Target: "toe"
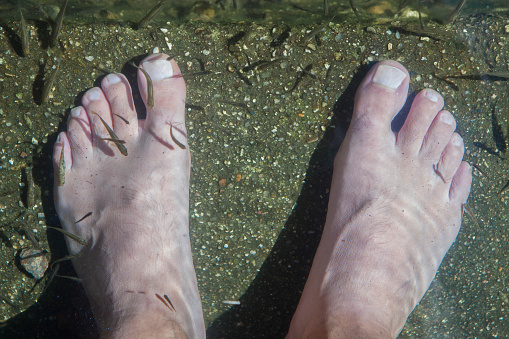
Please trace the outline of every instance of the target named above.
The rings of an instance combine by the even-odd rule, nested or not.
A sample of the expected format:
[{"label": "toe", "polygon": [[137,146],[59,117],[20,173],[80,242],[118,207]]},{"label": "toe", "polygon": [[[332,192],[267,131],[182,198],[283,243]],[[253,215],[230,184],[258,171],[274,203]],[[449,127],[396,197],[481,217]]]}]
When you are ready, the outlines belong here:
[{"label": "toe", "polygon": [[450,112],[443,110],[435,117],[425,137],[420,150],[421,158],[434,164],[440,159],[454,132],[456,125],[455,119]]},{"label": "toe", "polygon": [[443,106],[443,98],[435,91],[431,89],[425,89],[418,93],[413,102],[404,124],[397,135],[397,144],[407,154],[417,155],[422,147],[424,138],[436,116]]},{"label": "toe", "polygon": [[114,143],[103,139],[116,139],[116,135],[112,135],[108,129],[113,130],[112,116],[109,103],[104,93],[101,88],[94,87],[87,91],[82,98],[82,103],[88,115],[91,124],[91,133],[93,149],[96,154],[104,154],[108,156],[115,156],[115,148]]},{"label": "toe", "polygon": [[[53,158],[52,156],[54,172],[55,184],[62,187],[63,182],[59,182],[59,174],[63,175],[67,174],[72,166],[72,158],[70,144],[67,136],[65,132],[60,132],[56,141],[54,145],[53,152]],[[65,180],[65,176],[63,179]],[[61,171],[66,170],[63,172]]]},{"label": "toe", "polygon": [[187,141],[185,127],[185,104],[186,92],[185,83],[178,67],[174,60],[168,61],[168,56],[164,54],[152,54],[140,63],[140,67],[149,74],[149,80],[141,70],[138,71],[138,83],[142,97],[147,107],[147,117],[144,128],[150,135],[172,149],[177,148],[187,148]]},{"label": "toe", "polygon": [[452,181],[450,190],[449,195],[450,200],[460,203],[466,203],[469,195],[471,186],[472,180],[471,166],[467,163],[463,161],[460,165],[454,176]]},{"label": "toe", "polygon": [[136,136],[138,129],[138,122],[131,88],[127,79],[123,74],[109,74],[102,81],[101,86],[108,101],[109,102],[112,115],[112,127],[119,138],[125,140]]},{"label": "toe", "polygon": [[350,128],[356,133],[365,134],[369,140],[373,140],[375,144],[379,143],[380,137],[384,138],[388,135],[394,136],[391,130],[391,122],[395,116],[402,108],[406,100],[409,82],[409,75],[405,68],[400,64],[394,61],[383,61],[376,64],[368,73],[362,82],[357,91],[355,99],[354,111]]},{"label": "toe", "polygon": [[66,140],[68,140],[69,161],[66,162],[67,168],[71,168],[71,166],[80,166],[81,163],[91,156],[93,152],[92,145],[92,135],[90,123],[88,116],[83,107],[79,106],[72,109],[68,119],[67,126]]},{"label": "toe", "polygon": [[445,182],[449,182],[452,180],[460,165],[461,164],[464,151],[464,147],[463,140],[459,134],[454,133],[450,139],[449,142],[442,153],[441,157],[438,163],[435,167],[437,173]]}]

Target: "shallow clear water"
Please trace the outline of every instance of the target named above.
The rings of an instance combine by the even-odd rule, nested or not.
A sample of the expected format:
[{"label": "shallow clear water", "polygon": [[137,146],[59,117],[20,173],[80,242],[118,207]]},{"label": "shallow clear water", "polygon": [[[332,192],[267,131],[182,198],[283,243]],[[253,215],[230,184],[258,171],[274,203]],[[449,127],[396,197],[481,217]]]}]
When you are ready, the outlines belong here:
[{"label": "shallow clear water", "polygon": [[[509,337],[509,327],[505,318],[509,301],[507,240],[507,190],[502,190],[509,180],[506,141],[509,106],[507,79],[485,74],[509,72],[509,16],[506,2],[468,2],[455,24],[445,25],[441,20],[448,17],[457,2],[423,1],[421,8],[425,31],[420,30],[417,7],[412,1],[398,12],[399,2],[357,1],[361,21],[353,13],[348,1],[330,2],[330,15],[337,13],[328,25],[323,13],[323,2],[239,2],[236,11],[231,1],[198,7],[189,2],[168,3],[147,29],[136,30],[137,23],[157,2],[134,1],[110,2],[70,1],[58,48],[47,47],[50,29],[34,2],[22,1],[23,12],[31,28],[31,56],[21,57],[19,39],[19,15],[16,2],[0,3],[0,151],[0,223],[1,227],[0,308],[4,320],[30,308],[4,324],[0,334],[26,337],[38,332],[41,337],[87,337],[92,325],[84,319],[91,316],[77,283],[56,278],[43,293],[49,275],[32,289],[35,283],[15,266],[15,253],[30,243],[21,227],[24,222],[55,260],[66,254],[62,238],[44,231],[43,225],[59,225],[52,202],[51,147],[58,131],[65,127],[65,115],[76,103],[76,95],[94,85],[102,74],[95,66],[133,74],[124,64],[130,59],[153,51],[155,47],[166,53],[180,55],[177,60],[185,71],[197,71],[199,57],[216,75],[188,81],[188,103],[200,108],[188,111],[188,127],[193,159],[190,213],[194,256],[210,337],[254,338],[265,332],[269,338],[283,336],[306,277],[320,234],[326,210],[332,158],[337,147],[335,133],[347,127],[355,86],[370,63],[383,59],[397,59],[411,71],[411,90],[433,87],[446,97],[446,107],[454,113],[467,150],[465,158],[484,172],[475,171],[470,203],[480,226],[467,217],[457,240],[448,253],[430,290],[411,316],[400,337]],[[40,104],[41,87],[61,51],[64,56],[50,103]],[[229,67],[243,68],[250,62],[279,59],[277,63],[262,70],[245,72],[245,80],[228,71]],[[300,67],[310,65],[318,80],[306,77],[296,85]],[[58,2],[42,1],[43,7],[50,16],[57,17]],[[302,37],[325,22],[315,39],[303,46]],[[71,265],[63,265],[59,274],[74,275]],[[221,300],[241,300],[242,306],[226,306]],[[230,105],[226,101],[245,103],[246,109]]]}]

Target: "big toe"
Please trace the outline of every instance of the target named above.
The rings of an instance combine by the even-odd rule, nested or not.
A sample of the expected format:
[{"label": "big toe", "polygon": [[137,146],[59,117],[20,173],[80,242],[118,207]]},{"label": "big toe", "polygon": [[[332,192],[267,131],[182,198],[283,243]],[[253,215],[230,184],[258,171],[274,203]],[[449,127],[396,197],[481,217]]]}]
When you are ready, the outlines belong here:
[{"label": "big toe", "polygon": [[187,145],[187,141],[185,129],[185,108],[186,90],[185,83],[178,66],[172,58],[170,61],[168,55],[162,54],[152,54],[143,60],[140,64],[138,75],[138,82],[141,95],[145,103],[147,110],[147,117],[144,123],[144,129],[152,137],[156,139],[172,149],[177,148],[185,149]]},{"label": "big toe", "polygon": [[404,105],[407,97],[409,82],[409,75],[406,69],[402,65],[397,62],[388,60],[377,63],[368,73],[357,90],[352,121],[349,129],[353,131],[357,135],[364,136],[366,141],[371,140],[376,144],[380,144],[380,139],[385,138],[389,135],[394,137],[394,133],[391,130],[391,122]]}]

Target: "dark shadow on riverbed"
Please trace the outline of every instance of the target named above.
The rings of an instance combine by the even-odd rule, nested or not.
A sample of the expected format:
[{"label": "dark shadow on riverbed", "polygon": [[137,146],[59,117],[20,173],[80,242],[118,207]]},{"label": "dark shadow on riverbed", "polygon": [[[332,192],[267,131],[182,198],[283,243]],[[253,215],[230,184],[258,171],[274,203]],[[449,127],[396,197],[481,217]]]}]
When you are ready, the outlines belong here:
[{"label": "dark shadow on riverbed", "polygon": [[316,250],[319,243],[327,211],[330,184],[332,176],[333,160],[338,148],[343,140],[350,121],[356,91],[369,67],[362,67],[356,74],[347,88],[335,104],[333,108],[334,115],[331,124],[313,153],[306,175],[306,179],[295,207],[288,219],[271,252],[261,268],[259,273],[246,292],[240,299],[241,305],[233,307],[222,315],[208,328],[207,337],[212,339],[221,338],[284,338],[301,294]]}]

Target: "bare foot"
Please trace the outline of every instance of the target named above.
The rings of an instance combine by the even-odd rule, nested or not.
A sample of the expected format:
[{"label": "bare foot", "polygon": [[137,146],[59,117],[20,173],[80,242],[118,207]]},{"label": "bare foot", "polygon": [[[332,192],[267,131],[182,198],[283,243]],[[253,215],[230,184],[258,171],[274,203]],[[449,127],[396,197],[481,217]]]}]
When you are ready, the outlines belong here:
[{"label": "bare foot", "polygon": [[[87,241],[85,247],[68,238],[67,243],[70,253],[82,255],[73,261],[90,301],[103,337],[142,338],[159,338],[176,337],[205,338],[205,332],[200,300],[191,254],[188,223],[188,204],[190,165],[190,157],[185,128],[185,84],[182,78],[170,76],[181,73],[175,62],[166,61],[167,55],[155,54],[146,58],[140,66],[148,72],[153,82],[154,103],[153,107],[147,102],[149,88],[144,74],[138,70],[139,88],[147,106],[147,120],[138,120],[129,84],[122,74],[109,74],[102,82],[102,88],[91,88],[82,99],[83,106],[72,109],[68,122],[67,132],[60,134],[54,148],[55,186],[55,203],[63,228]],[[125,144],[102,139],[114,138],[107,130],[101,118]],[[58,174],[62,147],[65,164],[65,176]]]},{"label": "bare foot", "polygon": [[462,217],[462,205],[468,198],[472,178],[469,165],[462,161],[464,149],[462,138],[456,133],[454,117],[443,109],[443,99],[438,93],[430,89],[423,90],[416,96],[406,121],[398,133],[391,132],[391,121],[403,106],[407,96],[409,75],[403,66],[394,61],[384,61],[377,64],[370,70],[357,91],[353,117],[346,137],[336,157],[326,224],[308,279],[288,334],[288,338],[394,338],[399,334],[408,316],[427,290],[444,256],[454,241],[459,231]]}]

